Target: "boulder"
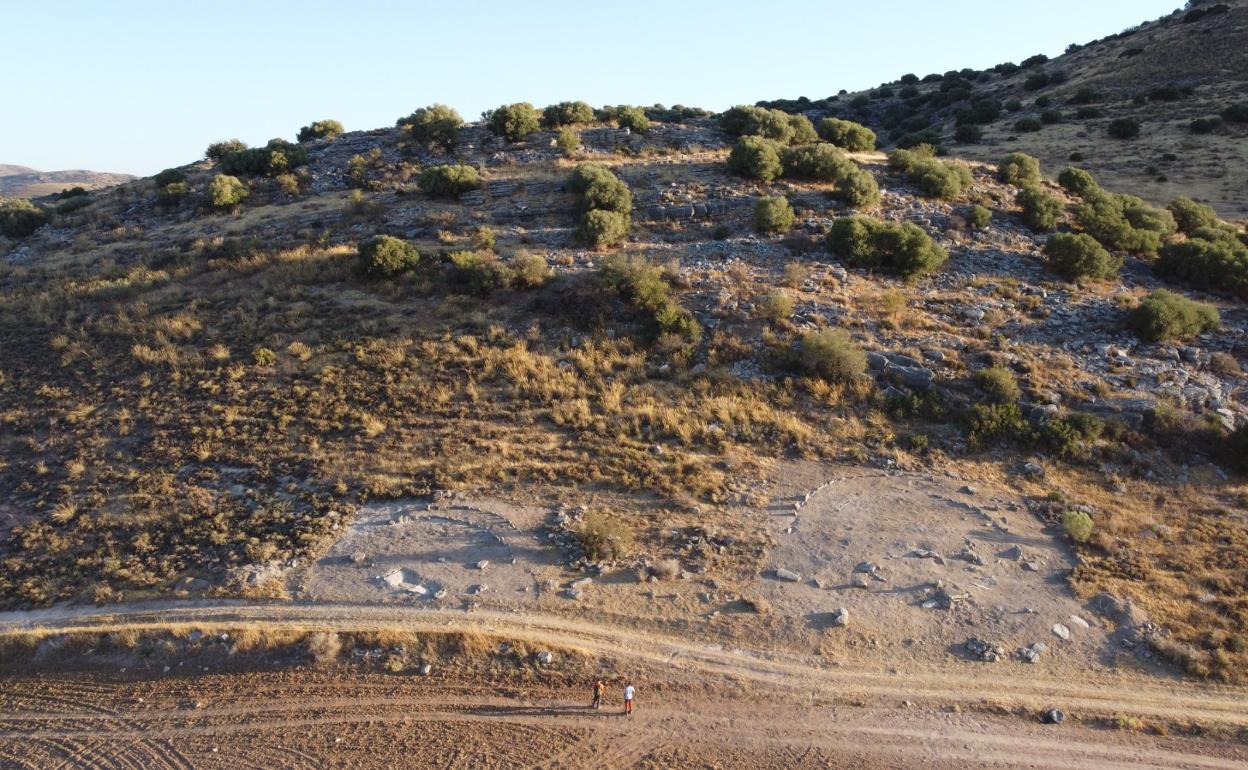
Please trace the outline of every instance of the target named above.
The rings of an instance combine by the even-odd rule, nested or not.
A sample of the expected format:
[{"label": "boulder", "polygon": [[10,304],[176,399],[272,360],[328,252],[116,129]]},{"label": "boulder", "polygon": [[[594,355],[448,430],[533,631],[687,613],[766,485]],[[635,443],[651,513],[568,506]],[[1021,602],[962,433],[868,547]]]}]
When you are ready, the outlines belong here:
[{"label": "boulder", "polygon": [[839,608],[832,613],[831,624],[835,627],[844,627],[848,625],[849,617],[847,608]]},{"label": "boulder", "polygon": [[779,580],[787,582],[792,582],[796,583],[802,580],[801,574],[784,568],[779,568],[775,570],[775,577]]}]

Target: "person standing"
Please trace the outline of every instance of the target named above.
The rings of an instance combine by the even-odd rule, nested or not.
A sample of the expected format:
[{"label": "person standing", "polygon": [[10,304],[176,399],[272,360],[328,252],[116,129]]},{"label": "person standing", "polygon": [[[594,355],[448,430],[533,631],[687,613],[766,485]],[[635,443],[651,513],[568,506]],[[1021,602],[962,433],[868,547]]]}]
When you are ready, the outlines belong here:
[{"label": "person standing", "polygon": [[633,703],[635,695],[635,688],[631,682],[632,681],[627,681],[624,691],[624,710],[626,715],[632,715],[633,711]]},{"label": "person standing", "polygon": [[599,678],[593,686],[593,692],[591,708],[596,710],[600,709],[605,691],[605,683]]}]

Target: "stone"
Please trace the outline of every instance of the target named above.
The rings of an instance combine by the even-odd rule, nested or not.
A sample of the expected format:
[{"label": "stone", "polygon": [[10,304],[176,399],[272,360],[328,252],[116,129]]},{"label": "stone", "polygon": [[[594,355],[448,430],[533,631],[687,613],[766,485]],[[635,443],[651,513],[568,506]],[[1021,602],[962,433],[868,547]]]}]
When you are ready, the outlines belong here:
[{"label": "stone", "polygon": [[779,580],[787,582],[801,582],[802,578],[799,573],[783,568],[779,568],[775,570],[775,577]]},{"label": "stone", "polygon": [[424,676],[428,676],[431,672],[432,668],[431,664],[422,664],[419,669],[419,673]]},{"label": "stone", "polygon": [[1014,561],[1017,561],[1022,559],[1024,555],[1023,549],[1019,545],[1015,545],[997,554],[1002,558]]},{"label": "stone", "polygon": [[851,579],[851,586],[860,589],[867,589],[869,586],[869,582],[868,578],[860,574],[855,574]]},{"label": "stone", "polygon": [[1059,724],[1063,722],[1065,717],[1064,712],[1055,708],[1045,712],[1043,719],[1046,724]]},{"label": "stone", "polygon": [[964,494],[971,495],[977,494],[977,488],[973,486],[969,485],[965,485],[961,487],[960,492]]},{"label": "stone", "polygon": [[1107,592],[1101,592],[1088,602],[1087,607],[1094,612],[1113,621],[1120,626],[1135,627],[1143,626],[1149,624],[1149,619],[1145,613],[1130,602]]},{"label": "stone", "polygon": [[1034,462],[1026,462],[1023,467],[1023,474],[1028,477],[1039,478],[1044,477],[1045,473],[1045,469],[1040,465]]},{"label": "stone", "polygon": [[1068,627],[1063,624],[1059,623],[1053,626],[1051,630],[1054,635],[1063,640],[1069,640],[1071,637],[1071,633]]},{"label": "stone", "polygon": [[1084,629],[1090,629],[1090,624],[1084,619],[1077,615],[1071,615],[1069,618],[1069,622],[1074,626]]},{"label": "stone", "polygon": [[879,570],[878,565],[872,562],[864,561],[857,564],[854,571],[857,573],[873,574]]},{"label": "stone", "polygon": [[848,610],[845,608],[839,608],[832,613],[831,624],[835,627],[843,627],[847,626],[849,621]]},{"label": "stone", "polygon": [[490,564],[489,560],[479,560],[475,565],[476,569],[484,571]]},{"label": "stone", "polygon": [[984,641],[974,637],[970,637],[964,644],[964,647],[971,658],[985,662],[999,662],[1004,656],[1004,651],[1001,646]]},{"label": "stone", "polygon": [[537,656],[538,662],[542,665],[550,665],[554,659],[553,653],[549,651],[540,651]]}]

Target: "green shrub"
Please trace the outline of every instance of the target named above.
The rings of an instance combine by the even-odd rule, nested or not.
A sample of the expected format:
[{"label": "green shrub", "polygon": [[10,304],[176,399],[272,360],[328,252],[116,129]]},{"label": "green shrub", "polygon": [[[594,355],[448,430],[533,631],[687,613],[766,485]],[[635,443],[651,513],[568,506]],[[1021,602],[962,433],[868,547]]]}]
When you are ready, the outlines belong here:
[{"label": "green shrub", "polygon": [[631,212],[632,206],[631,192],[625,183],[604,166],[592,163],[584,163],[578,165],[573,171],[567,184],[568,190],[578,196],[578,211],[582,213],[595,209],[608,210],[627,215]]},{"label": "green shrub", "polygon": [[1062,123],[1064,118],[1060,110],[1050,109],[1048,110],[1044,110],[1040,115],[1041,122],[1046,125],[1052,125]]},{"label": "green shrub", "polygon": [[1083,196],[1083,202],[1075,207],[1075,218],[1079,226],[1108,249],[1143,255],[1151,255],[1157,252],[1166,236],[1174,233],[1177,227],[1172,216],[1146,204],[1141,200],[1132,196],[1107,194],[1099,190]]},{"label": "green shrub", "polygon": [[782,290],[777,289],[771,291],[756,304],[756,315],[760,318],[774,323],[785,320],[791,317],[794,306],[794,302],[791,296]]},{"label": "green shrub", "polygon": [[566,184],[567,191],[582,197],[592,184],[599,181],[619,180],[606,166],[596,163],[580,163],[572,171]]},{"label": "green shrub", "polygon": [[157,203],[163,206],[172,206],[178,204],[189,192],[189,188],[186,182],[173,182],[159,188],[157,192]]},{"label": "green shrub", "polygon": [[544,107],[542,123],[549,128],[589,124],[594,122],[595,116],[593,107],[584,101],[567,101]]},{"label": "green shrub", "polygon": [[579,232],[580,238],[587,244],[597,248],[603,248],[619,244],[627,238],[630,227],[630,221],[628,215],[613,211],[605,210],[592,210],[585,213]]},{"label": "green shrub", "polygon": [[1025,442],[1031,439],[1031,430],[1017,403],[983,403],[972,405],[965,417],[968,439],[975,446],[982,447],[1003,441]]},{"label": "green shrub", "polygon": [[223,172],[232,175],[258,175],[275,176],[286,173],[307,162],[307,151],[298,145],[279,139],[273,139],[265,147],[238,150],[225,154],[221,159],[220,164]]},{"label": "green shrub", "polygon": [[27,237],[49,221],[50,217],[47,211],[33,204],[29,199],[19,198],[0,198],[0,234],[14,239]]},{"label": "green shrub", "polygon": [[571,157],[581,148],[582,144],[579,132],[570,127],[562,127],[559,132],[556,139],[556,144],[566,157]]},{"label": "green shrub", "polygon": [[297,141],[301,143],[317,139],[333,139],[342,135],[345,131],[343,124],[337,120],[327,119],[314,122],[301,128],[297,136]]},{"label": "green shrub", "polygon": [[948,254],[919,227],[910,223],[897,224],[864,217],[852,216],[835,219],[827,238],[827,246],[832,252],[840,255],[851,266],[882,270],[909,279],[915,279],[939,269],[948,260]]},{"label": "green shrub", "polygon": [[447,198],[456,198],[466,191],[481,188],[482,182],[475,168],[465,165],[437,165],[425,169],[418,178],[417,185],[424,192],[432,197]]},{"label": "green shrub", "polygon": [[1050,237],[1044,248],[1044,252],[1050,269],[1071,281],[1086,278],[1110,279],[1116,277],[1122,265],[1122,259],[1111,254],[1092,237],[1085,234],[1058,233]]},{"label": "green shrub", "polygon": [[1000,364],[978,371],[975,378],[977,385],[989,398],[998,403],[1015,403],[1021,398],[1021,392],[1016,379],[1012,371]]},{"label": "green shrub", "polygon": [[804,146],[785,148],[779,152],[784,175],[789,177],[827,182],[832,182],[846,175],[848,169],[858,167],[843,152],[828,144],[808,144]]},{"label": "green shrub", "polygon": [[1127,140],[1137,138],[1141,131],[1141,125],[1139,121],[1131,118],[1120,118],[1110,122],[1107,130],[1110,137],[1118,139]]},{"label": "green shrub", "polygon": [[1236,104],[1226,107],[1220,116],[1226,121],[1233,123],[1248,123],[1248,102]]},{"label": "green shrub", "polygon": [[973,178],[969,168],[963,164],[943,162],[935,158],[933,153],[926,149],[921,148],[915,150],[899,149],[889,154],[889,164],[892,168],[903,171],[908,177],[925,195],[948,200],[960,197],[973,183]]},{"label": "green shrub", "polygon": [[628,128],[631,132],[638,133],[646,133],[650,127],[650,122],[643,110],[637,107],[623,107],[617,109],[615,115],[615,120],[618,127],[623,128]]},{"label": "green shrub", "polygon": [[748,135],[742,137],[734,144],[727,161],[728,169],[738,175],[763,181],[771,181],[780,177],[784,173],[777,145],[774,141],[757,136]]},{"label": "green shrub", "polygon": [[835,180],[836,188],[833,194],[834,198],[853,208],[865,209],[874,207],[879,203],[881,197],[879,187],[874,177],[869,171],[859,168],[855,165],[851,168],[847,168],[845,174]]},{"label": "green shrub", "polygon": [[154,176],[153,181],[157,188],[162,188],[170,184],[182,182],[186,182],[186,173],[179,169],[172,168],[163,170]]},{"label": "green shrub", "polygon": [[689,312],[680,306],[671,295],[671,288],[661,269],[639,256],[625,257],[610,257],[602,262],[599,272],[600,278],[604,284],[616,290],[638,308],[650,314],[654,336],[673,335],[690,343],[696,343],[701,335],[701,328]]},{"label": "green shrub", "polygon": [[421,257],[416,246],[401,239],[385,235],[377,235],[360,244],[358,248],[357,271],[360,276],[372,279],[386,278],[410,270],[418,264]]},{"label": "green shrub", "polygon": [[1085,170],[1074,167],[1067,167],[1058,175],[1058,183],[1070,193],[1080,197],[1085,197],[1099,192],[1100,188],[1092,175]]},{"label": "green shrub", "polygon": [[1085,106],[1077,109],[1075,114],[1077,119],[1082,120],[1088,120],[1100,118],[1104,116],[1104,111],[1102,108],[1093,106]]},{"label": "green shrub", "polygon": [[435,104],[415,110],[408,116],[396,120],[396,127],[405,128],[415,141],[447,147],[452,146],[456,141],[464,121],[458,112],[452,108],[441,104]]},{"label": "green shrub", "polygon": [[873,131],[865,126],[851,121],[834,118],[824,118],[819,123],[817,127],[818,136],[837,147],[853,152],[866,152],[875,150],[877,137]]},{"label": "green shrub", "polygon": [[462,250],[447,254],[445,258],[452,268],[448,274],[448,278],[455,287],[467,293],[478,296],[487,296],[496,290],[506,288],[511,282],[510,272],[494,252]]},{"label": "green shrub", "polygon": [[215,162],[220,162],[229,154],[247,149],[247,145],[238,138],[211,143],[205,151],[205,157]]},{"label": "green shrub", "polygon": [[208,188],[209,197],[213,206],[219,208],[228,208],[239,204],[251,194],[248,188],[241,180],[233,176],[225,174],[217,174],[210,182]]},{"label": "green shrub", "polygon": [[1005,156],[999,166],[999,174],[1002,181],[1008,184],[1019,186],[1030,184],[1036,184],[1042,181],[1042,175],[1040,161],[1036,158],[1020,152],[1014,152]]},{"label": "green shrub", "polygon": [[736,106],[724,112],[719,119],[719,126],[727,133],[738,136],[754,136],[767,139],[787,145],[801,141],[812,141],[809,121],[802,116],[789,114],[777,109],[770,109],[754,106]]},{"label": "green shrub", "polygon": [[1231,232],[1223,231],[1212,231],[1205,228],[1198,231],[1202,237],[1190,237],[1184,241],[1168,244],[1163,248],[1154,268],[1158,274],[1188,283],[1193,286],[1213,291],[1229,293],[1248,301],[1248,247]]},{"label": "green shrub", "polygon": [[805,374],[836,383],[850,383],[862,376],[866,369],[866,355],[857,346],[846,331],[839,329],[820,329],[805,332],[799,341],[796,358],[797,365]]},{"label": "green shrub", "polygon": [[1218,116],[1193,119],[1189,125],[1189,129],[1191,133],[1200,135],[1209,134],[1215,131],[1222,126],[1222,119]]},{"label": "green shrub", "polygon": [[1022,118],[1015,122],[1014,126],[1014,130],[1020,133],[1033,133],[1042,130],[1044,124],[1037,118],[1030,117]]},{"label": "green shrub", "polygon": [[514,288],[523,289],[536,289],[547,283],[553,273],[545,258],[538,254],[522,253],[514,257],[510,266],[511,278],[510,283]]},{"label": "green shrub", "polygon": [[1127,326],[1146,342],[1153,342],[1172,339],[1187,339],[1217,328],[1221,322],[1217,309],[1210,305],[1194,301],[1182,295],[1163,289],[1158,289],[1149,294],[1127,316]]},{"label": "green shrub", "polygon": [[974,144],[979,142],[983,139],[984,131],[978,125],[966,124],[955,127],[954,140],[963,144]]},{"label": "green shrub", "polygon": [[631,530],[618,518],[613,518],[600,511],[592,510],[585,515],[575,534],[582,551],[589,561],[596,562],[615,560],[626,557],[633,547],[634,538]]},{"label": "green shrub", "polygon": [[1065,210],[1065,206],[1062,200],[1051,194],[1037,184],[1027,184],[1021,188],[1016,196],[1016,201],[1022,210],[1022,218],[1025,224],[1032,229],[1039,232],[1050,231],[1056,227]]},{"label": "green shrub", "polygon": [[803,115],[797,114],[792,114],[788,116],[789,124],[792,130],[792,135],[789,141],[794,145],[802,145],[817,142],[820,138],[814,126],[808,118]]},{"label": "green shrub", "polygon": [[1062,525],[1064,531],[1075,543],[1086,543],[1091,537],[1094,530],[1094,525],[1090,516],[1083,511],[1070,510],[1063,514]]},{"label": "green shrub", "polygon": [[1213,208],[1207,205],[1198,203],[1188,198],[1180,197],[1171,202],[1167,208],[1175,220],[1178,230],[1189,235],[1202,228],[1219,226],[1219,219]]},{"label": "green shrub", "polygon": [[768,234],[781,234],[787,232],[792,226],[795,220],[795,216],[793,210],[785,197],[760,197],[756,202],[753,213],[754,228],[761,233]]},{"label": "green shrub", "polygon": [[531,103],[521,102],[502,106],[486,114],[486,120],[489,127],[496,135],[502,136],[513,142],[521,140],[526,136],[540,129],[540,115]]},{"label": "green shrub", "polygon": [[967,210],[966,219],[968,226],[973,230],[979,231],[988,228],[992,220],[992,211],[984,206],[978,205],[973,205]]}]

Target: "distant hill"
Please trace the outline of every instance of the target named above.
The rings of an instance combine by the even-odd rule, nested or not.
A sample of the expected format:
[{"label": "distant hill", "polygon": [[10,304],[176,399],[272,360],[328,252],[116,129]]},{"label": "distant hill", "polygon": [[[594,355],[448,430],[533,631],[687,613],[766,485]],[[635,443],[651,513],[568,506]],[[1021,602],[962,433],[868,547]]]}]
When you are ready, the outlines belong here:
[{"label": "distant hill", "polygon": [[[916,78],[912,75],[869,91],[817,101],[780,100],[767,105],[835,115],[865,123],[877,131],[885,144],[928,139],[942,145],[958,156],[994,162],[1007,152],[1019,150],[1039,157],[1050,175],[1071,163],[1086,168],[1111,187],[1129,190],[1157,202],[1185,195],[1213,205],[1224,217],[1248,218],[1248,155],[1242,152],[1248,124],[1222,121],[1221,114],[1248,94],[1248,0],[1201,3],[1091,43],[1070,46],[1066,54],[1048,61],[1042,56],[982,71],[964,70]],[[1134,140],[1113,139],[1107,134],[1111,122],[1124,118],[1140,122],[1140,135]],[[980,139],[967,127],[959,138],[959,111],[964,125],[977,105],[983,105]],[[1209,120],[1194,129],[1192,121]]]},{"label": "distant hill", "polygon": [[80,186],[89,189],[97,189],[122,183],[137,178],[131,174],[102,172],[87,170],[65,170],[50,172],[43,172],[24,166],[5,164],[0,164],[0,196],[34,198],[57,193],[68,187]]}]

